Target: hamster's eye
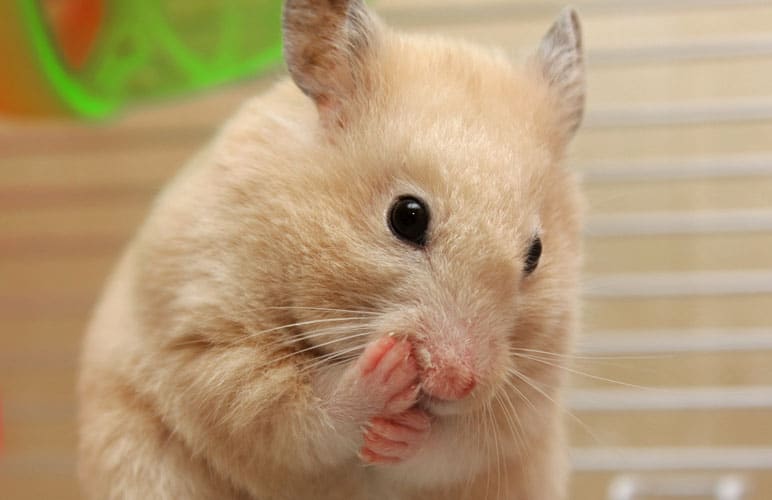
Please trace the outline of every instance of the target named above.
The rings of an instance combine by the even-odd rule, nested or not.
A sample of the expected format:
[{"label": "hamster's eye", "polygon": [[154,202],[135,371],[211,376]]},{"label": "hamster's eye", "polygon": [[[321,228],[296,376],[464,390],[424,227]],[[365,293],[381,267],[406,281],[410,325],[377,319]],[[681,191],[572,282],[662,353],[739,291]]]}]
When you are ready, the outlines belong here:
[{"label": "hamster's eye", "polygon": [[537,268],[542,251],[542,244],[540,239],[537,235],[533,240],[529,249],[526,256],[524,267],[524,271],[526,274],[530,274]]},{"label": "hamster's eye", "polygon": [[425,203],[418,198],[411,196],[400,196],[393,204],[389,213],[389,226],[392,233],[402,240],[416,245],[423,246],[426,244],[428,227],[430,218],[429,210]]}]

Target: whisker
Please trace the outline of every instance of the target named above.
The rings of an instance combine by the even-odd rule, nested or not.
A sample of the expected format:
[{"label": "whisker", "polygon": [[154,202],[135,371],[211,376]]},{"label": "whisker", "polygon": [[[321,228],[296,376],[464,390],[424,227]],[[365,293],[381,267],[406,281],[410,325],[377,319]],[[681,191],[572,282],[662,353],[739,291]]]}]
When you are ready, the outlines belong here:
[{"label": "whisker", "polygon": [[502,391],[498,397],[504,411],[515,445],[517,448],[518,455],[524,454],[527,450],[528,446],[523,433],[522,422],[518,414],[516,406],[507,392]]},{"label": "whisker", "polygon": [[490,433],[488,427],[491,421],[490,402],[486,402],[484,409],[485,436],[486,462],[486,477],[485,500],[487,500],[490,488],[491,472],[490,462],[491,458]]},{"label": "whisker", "polygon": [[494,435],[494,440],[496,455],[496,499],[501,498],[501,471],[503,458],[503,454],[501,449],[502,443],[499,435],[500,431],[496,417],[492,409],[491,413]]},{"label": "whisker", "polygon": [[[525,457],[529,451],[529,444],[526,437],[522,421],[518,414],[516,405],[512,400],[509,393],[502,391],[502,395],[506,400],[507,408],[512,412],[506,412],[507,417],[517,451],[518,457]],[[523,479],[526,484],[527,491],[532,491],[533,477],[529,474],[524,474]],[[525,399],[532,407],[532,404],[519,389],[516,388],[521,397]]]},{"label": "whisker", "polygon": [[298,306],[265,306],[258,309],[275,310],[296,310],[319,311],[329,312],[350,313],[357,314],[376,315],[380,314],[374,309],[364,309],[358,310],[318,307]]},{"label": "whisker", "polygon": [[594,375],[584,372],[537,357],[520,353],[511,353],[515,356],[530,360],[550,366],[564,370],[570,373],[582,376],[587,378],[631,388],[650,390],[654,390],[654,388],[637,385],[603,377],[601,376]]},{"label": "whisker", "polygon": [[[301,335],[297,335],[287,338],[278,338],[264,343],[259,346],[262,348],[275,350],[290,347],[310,339],[327,336],[335,334],[346,334],[345,338],[354,338],[353,335],[357,335],[357,332],[370,331],[367,325],[342,325],[310,331]],[[354,334],[347,333],[350,332],[355,332]]]},{"label": "whisker", "polygon": [[531,353],[560,358],[583,360],[599,360],[603,361],[626,360],[636,360],[663,359],[675,357],[668,354],[657,355],[635,356],[607,355],[590,355],[568,354],[564,354],[535,349],[514,347],[510,347],[510,352],[514,352]]},{"label": "whisker", "polygon": [[355,338],[372,334],[370,331],[367,331],[332,340],[311,346],[289,354],[282,356],[273,362],[277,362],[287,358],[323,347],[337,343],[343,342]]},{"label": "whisker", "polygon": [[565,413],[581,426],[584,431],[598,444],[600,441],[597,436],[585,422],[581,420],[578,416],[569,410],[563,405],[561,405],[539,387],[537,383],[517,370],[509,369],[508,373],[515,376],[528,385],[554,405],[555,408]]},{"label": "whisker", "polygon": [[506,378],[505,383],[508,387],[515,391],[533,411],[537,411],[535,406],[531,400],[508,378]]},{"label": "whisker", "polygon": [[537,353],[533,357],[546,361],[551,359],[556,362],[561,362],[565,360],[570,362],[575,367],[578,365],[611,367],[637,373],[656,374],[657,370],[647,367],[625,363],[621,363],[621,361],[629,361],[674,359],[674,355],[670,354],[666,354],[646,356],[616,356],[612,355],[604,356],[584,356],[562,355],[539,350],[515,348],[510,350],[510,355],[516,356],[525,352]]},{"label": "whisker", "polygon": [[[476,425],[471,416],[465,415],[463,418],[463,426],[467,429],[471,429],[474,433],[474,438],[472,443],[480,443],[481,435],[481,425]],[[464,485],[464,492],[466,496],[464,496],[465,499],[473,485],[473,480],[475,479],[475,475],[473,469],[469,468],[466,475],[466,479]]]},{"label": "whisker", "polygon": [[[322,328],[303,333],[303,335],[298,335],[291,338],[281,338],[262,345],[262,347],[270,348],[279,345],[289,346],[294,343],[303,341],[304,338],[312,338],[332,333],[350,331],[366,328],[368,324],[365,320],[370,318],[336,318],[335,321],[349,321],[353,319],[360,319],[364,322],[353,325],[334,326],[327,328]],[[172,345],[176,348],[197,345],[230,345],[237,346],[253,339],[260,334],[264,334],[297,325],[291,324],[260,331],[248,333],[244,336],[232,341],[224,341],[213,338],[197,337],[184,341],[174,341]]]},{"label": "whisker", "polygon": [[370,335],[370,331],[347,336],[342,338],[332,340],[308,347],[280,356],[276,359],[272,359],[255,368],[257,369],[264,369],[274,364],[293,357],[319,348],[349,340],[353,338]]},{"label": "whisker", "polygon": [[368,320],[368,317],[358,317],[350,317],[330,318],[311,320],[282,325],[259,331],[248,333],[246,337],[250,338],[272,332],[284,329],[301,326],[305,326],[314,324],[327,323],[341,322],[357,320]]},{"label": "whisker", "polygon": [[[517,453],[518,457],[526,457],[529,450],[529,447],[522,421],[518,413],[516,404],[515,404],[507,391],[501,391],[502,401],[508,425]],[[530,400],[508,377],[505,381],[507,386],[511,389],[529,406],[535,411],[535,406]],[[527,487],[533,480],[527,473],[524,477]],[[506,403],[504,405],[504,397]]]},{"label": "whisker", "polygon": [[371,332],[370,324],[359,324],[355,325],[347,325],[330,327],[303,333],[297,336],[299,341],[302,340],[307,340],[327,336],[333,334],[338,334],[346,332],[366,330],[366,331]]},{"label": "whisker", "polygon": [[359,345],[326,354],[309,362],[301,367],[301,374],[312,370],[321,365],[325,365],[329,367],[335,366],[346,363],[355,359],[355,356],[346,356],[349,354],[359,351],[363,349],[363,345]]}]

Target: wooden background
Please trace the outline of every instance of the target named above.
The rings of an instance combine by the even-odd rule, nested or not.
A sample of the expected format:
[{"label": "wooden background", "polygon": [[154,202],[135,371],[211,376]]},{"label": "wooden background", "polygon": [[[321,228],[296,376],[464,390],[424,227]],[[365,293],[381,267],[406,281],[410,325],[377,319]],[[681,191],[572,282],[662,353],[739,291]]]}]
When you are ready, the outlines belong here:
[{"label": "wooden background", "polygon": [[[650,388],[642,390],[576,374],[570,399],[575,417],[571,418],[576,468],[573,499],[606,499],[609,484],[622,470],[655,482],[687,473],[709,481],[728,472],[739,473],[755,487],[748,499],[772,499],[772,216],[772,3],[768,1],[674,0],[587,0],[574,2],[582,13],[589,56],[589,114],[570,161],[583,172],[591,209],[587,242],[585,330],[579,346],[589,356],[576,360],[573,370]],[[101,124],[0,120],[0,395],[3,409],[4,447],[0,461],[0,499],[79,498],[74,477],[74,379],[80,338],[91,307],[109,270],[161,186],[243,100],[276,80],[278,74],[172,102],[133,108],[117,119]],[[388,22],[409,30],[442,32],[505,47],[520,58],[535,45],[561,6],[536,0],[381,0],[375,4]],[[600,353],[613,355],[612,360],[590,357]]]}]

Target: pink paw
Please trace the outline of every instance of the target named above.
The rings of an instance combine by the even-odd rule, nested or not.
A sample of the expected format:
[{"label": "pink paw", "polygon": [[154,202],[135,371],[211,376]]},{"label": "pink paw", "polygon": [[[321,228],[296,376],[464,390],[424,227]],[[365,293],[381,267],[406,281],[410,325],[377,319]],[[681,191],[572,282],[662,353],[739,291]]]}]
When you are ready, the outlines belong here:
[{"label": "pink paw", "polygon": [[387,335],[369,344],[354,365],[348,369],[340,383],[341,390],[336,407],[345,409],[340,412],[341,418],[353,419],[359,425],[364,424],[363,443],[358,456],[366,464],[389,464],[398,463],[411,457],[416,453],[429,433],[431,422],[428,415],[415,407],[420,390],[419,369],[412,352],[413,348],[409,341]]},{"label": "pink paw", "polygon": [[371,402],[376,415],[385,416],[401,413],[415,404],[420,389],[417,364],[411,352],[413,348],[408,341],[389,337],[383,337],[368,346],[357,362],[356,367],[358,378],[357,384],[363,392],[363,396]]},{"label": "pink paw", "polygon": [[370,464],[396,464],[410,458],[416,454],[430,432],[431,426],[431,419],[423,410],[413,408],[397,415],[388,418],[378,417],[371,419],[364,433],[364,444],[359,454],[361,461]]}]

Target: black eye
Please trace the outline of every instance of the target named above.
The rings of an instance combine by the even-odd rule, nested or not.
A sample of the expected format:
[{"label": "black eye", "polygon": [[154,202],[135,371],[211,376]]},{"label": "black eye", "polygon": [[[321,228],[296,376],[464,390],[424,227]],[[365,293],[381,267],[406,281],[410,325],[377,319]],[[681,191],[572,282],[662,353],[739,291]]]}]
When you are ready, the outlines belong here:
[{"label": "black eye", "polygon": [[542,244],[540,239],[538,236],[534,238],[526,256],[524,267],[524,271],[526,274],[530,274],[537,268],[542,251]]},{"label": "black eye", "polygon": [[409,196],[400,196],[393,204],[389,213],[389,226],[392,232],[399,238],[405,241],[421,246],[426,245],[427,233],[430,217],[429,210],[423,201],[415,197]]}]

